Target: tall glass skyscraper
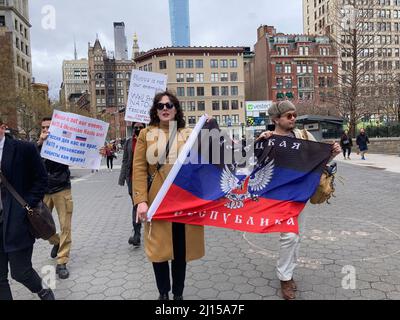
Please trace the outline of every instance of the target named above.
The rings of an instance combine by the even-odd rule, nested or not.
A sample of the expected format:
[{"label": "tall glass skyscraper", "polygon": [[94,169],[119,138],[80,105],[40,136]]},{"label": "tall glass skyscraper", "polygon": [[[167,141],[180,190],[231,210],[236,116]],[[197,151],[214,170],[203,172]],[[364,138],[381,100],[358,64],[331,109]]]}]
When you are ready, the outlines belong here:
[{"label": "tall glass skyscraper", "polygon": [[171,27],[171,32],[172,44],[174,47],[179,46],[190,46],[190,30],[189,7],[189,0],[169,0],[170,17]]}]

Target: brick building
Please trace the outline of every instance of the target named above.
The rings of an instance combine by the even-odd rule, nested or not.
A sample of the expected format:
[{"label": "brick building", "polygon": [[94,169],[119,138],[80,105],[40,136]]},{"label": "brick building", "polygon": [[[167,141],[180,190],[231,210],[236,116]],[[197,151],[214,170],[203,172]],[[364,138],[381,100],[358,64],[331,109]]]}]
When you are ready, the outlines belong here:
[{"label": "brick building", "polygon": [[287,99],[292,100],[295,104],[305,103],[319,106],[328,102],[327,97],[332,94],[333,89],[337,84],[337,71],[338,65],[336,52],[328,37],[324,36],[296,35],[289,35],[277,32],[274,27],[264,25],[257,29],[258,40],[255,46],[255,57],[245,65],[246,91],[246,101],[268,100],[277,101]]}]

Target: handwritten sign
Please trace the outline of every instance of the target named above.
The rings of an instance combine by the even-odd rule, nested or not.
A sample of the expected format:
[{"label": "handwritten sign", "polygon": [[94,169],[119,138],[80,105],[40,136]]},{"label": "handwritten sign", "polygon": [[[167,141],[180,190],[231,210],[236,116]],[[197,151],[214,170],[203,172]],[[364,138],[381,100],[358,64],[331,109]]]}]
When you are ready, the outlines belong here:
[{"label": "handwritten sign", "polygon": [[42,157],[62,164],[76,166],[89,169],[99,169],[101,161],[101,156],[99,153],[100,148],[104,146],[104,144],[108,130],[109,124],[99,120],[78,115],[77,114],[67,113],[55,110],[53,114],[51,124],[49,130],[50,133],[42,148],[41,153]]},{"label": "handwritten sign", "polygon": [[157,73],[134,70],[131,75],[131,79],[128,99],[125,116],[125,120],[131,122],[150,123],[150,109],[152,105],[154,97],[157,93],[165,91],[167,86],[167,75]]}]

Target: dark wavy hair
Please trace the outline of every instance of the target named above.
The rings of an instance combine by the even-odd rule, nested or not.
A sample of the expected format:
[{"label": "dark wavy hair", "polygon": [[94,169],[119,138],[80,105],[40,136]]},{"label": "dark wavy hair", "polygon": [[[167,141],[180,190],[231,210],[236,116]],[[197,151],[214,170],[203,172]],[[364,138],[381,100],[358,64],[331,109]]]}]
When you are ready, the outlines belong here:
[{"label": "dark wavy hair", "polygon": [[160,120],[157,113],[157,104],[161,101],[164,96],[168,96],[170,100],[171,103],[175,106],[176,112],[175,119],[173,120],[177,121],[177,127],[178,129],[187,127],[185,121],[183,117],[183,112],[180,103],[178,99],[175,95],[168,91],[164,92],[158,93],[155,97],[153,101],[153,104],[150,110],[150,126],[157,126],[160,122]]}]

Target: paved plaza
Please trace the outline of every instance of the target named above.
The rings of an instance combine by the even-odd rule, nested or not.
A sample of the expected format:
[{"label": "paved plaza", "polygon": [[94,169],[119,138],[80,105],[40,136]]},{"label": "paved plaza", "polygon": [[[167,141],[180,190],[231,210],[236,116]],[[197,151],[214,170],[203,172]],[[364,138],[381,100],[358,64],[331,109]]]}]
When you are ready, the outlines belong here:
[{"label": "paved plaza", "polygon": [[[303,214],[307,215],[306,231],[304,235],[300,252],[299,265],[295,273],[299,300],[322,299],[400,299],[400,157],[388,161],[396,170],[387,171],[376,163],[369,166],[358,164],[359,161],[339,161],[338,175],[343,178],[343,184],[338,181],[336,196],[329,205],[308,205]],[[143,249],[130,247],[127,241],[131,231],[131,205],[126,187],[117,186],[119,168],[110,173],[104,167],[98,172],[73,170],[74,179],[73,190],[74,203],[72,256],[69,265],[71,275],[68,280],[57,280],[55,294],[58,299],[77,300],[130,299],[137,300],[148,299],[152,300],[158,297],[152,267],[145,256]],[[205,258],[189,263],[184,295],[186,300],[199,299],[231,299],[238,300],[281,299],[279,282],[276,277],[275,266],[277,258],[278,234],[252,234],[229,230],[206,227],[206,253]],[[49,257],[51,246],[42,240],[35,245],[33,262],[36,269],[45,271],[56,262]],[[38,299],[18,283],[11,281],[15,299]],[[372,155],[370,161],[381,161]],[[356,278],[349,278],[354,273]]]}]

